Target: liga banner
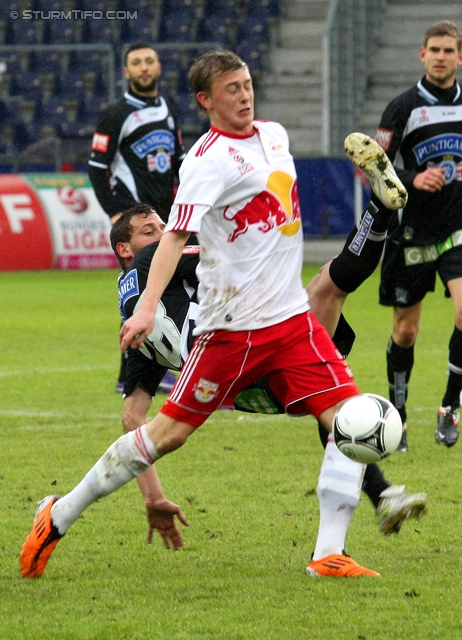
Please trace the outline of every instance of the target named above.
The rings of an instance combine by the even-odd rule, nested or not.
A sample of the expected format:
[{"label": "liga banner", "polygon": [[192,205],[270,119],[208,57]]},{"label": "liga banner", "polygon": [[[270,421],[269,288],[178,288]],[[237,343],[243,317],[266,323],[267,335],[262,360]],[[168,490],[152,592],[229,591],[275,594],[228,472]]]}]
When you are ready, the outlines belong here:
[{"label": "liga banner", "polygon": [[119,266],[110,244],[109,237],[111,226],[109,218],[104,212],[98,202],[88,177],[84,174],[48,174],[29,174],[25,177],[36,193],[46,213],[53,240],[54,254],[54,267],[62,270],[81,269],[100,269],[115,268]]}]

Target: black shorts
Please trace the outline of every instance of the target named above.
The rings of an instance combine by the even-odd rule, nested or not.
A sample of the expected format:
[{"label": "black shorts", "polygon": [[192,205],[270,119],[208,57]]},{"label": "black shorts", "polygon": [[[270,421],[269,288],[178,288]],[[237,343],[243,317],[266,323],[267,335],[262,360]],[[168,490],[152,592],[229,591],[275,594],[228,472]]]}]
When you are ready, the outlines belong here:
[{"label": "black shorts", "polygon": [[151,360],[144,355],[137,349],[130,349],[129,347],[128,352],[126,372],[123,395],[128,396],[134,391],[137,386],[141,386],[153,397],[155,396],[157,389],[167,370],[167,367],[161,366],[155,359]]},{"label": "black shorts", "polygon": [[382,264],[379,297],[380,304],[387,306],[407,307],[412,306],[423,300],[426,294],[435,290],[437,272],[446,288],[445,297],[451,297],[446,285],[448,281],[462,276],[462,246],[456,247],[442,254],[434,261],[409,266],[405,266],[404,247],[397,243],[387,240]]}]

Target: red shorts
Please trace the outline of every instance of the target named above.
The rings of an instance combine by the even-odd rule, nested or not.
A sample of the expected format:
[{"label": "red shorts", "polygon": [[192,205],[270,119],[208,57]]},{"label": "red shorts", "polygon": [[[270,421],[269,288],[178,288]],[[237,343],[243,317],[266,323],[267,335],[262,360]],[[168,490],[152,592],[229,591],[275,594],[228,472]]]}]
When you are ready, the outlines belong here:
[{"label": "red shorts", "polygon": [[164,414],[195,427],[200,426],[220,405],[226,396],[231,399],[259,378],[266,377],[271,389],[290,415],[313,415],[318,418],[326,409],[343,400],[359,393],[351,372],[334,345],[327,332],[314,315],[307,311],[276,325],[257,330],[234,332],[222,330],[205,334],[196,338],[188,358],[176,383],[161,410]]}]

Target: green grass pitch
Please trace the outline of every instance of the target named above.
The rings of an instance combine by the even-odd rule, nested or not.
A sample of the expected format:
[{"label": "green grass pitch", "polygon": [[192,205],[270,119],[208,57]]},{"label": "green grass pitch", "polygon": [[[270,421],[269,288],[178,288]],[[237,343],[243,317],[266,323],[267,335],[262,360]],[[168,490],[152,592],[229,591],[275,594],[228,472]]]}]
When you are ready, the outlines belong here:
[{"label": "green grass pitch", "polygon": [[[462,494],[462,442],[449,450],[434,443],[436,413],[445,387],[448,343],[453,327],[452,304],[444,299],[441,285],[426,300],[409,395],[409,454],[393,454],[382,466],[391,483],[406,484],[409,491],[428,491],[429,510],[420,522],[406,522],[399,536],[384,538],[379,534],[373,509],[365,495],[352,520],[346,549],[357,561],[382,573],[380,579],[310,579],[303,572],[315,545],[319,509],[315,491],[322,454],[314,418],[293,419],[217,412],[180,450],[157,463],[167,497],[181,504],[191,523],[184,531],[185,547],[177,552],[165,550],[158,536],[147,546],[144,510],[136,481],[89,508],[59,544],[42,579],[27,581],[19,577],[18,554],[33,520],[36,501],[49,493],[62,494],[70,490],[121,432],[122,398],[113,392],[119,365],[116,271],[85,272],[0,273],[3,308],[0,318],[0,467],[1,509],[0,637],[5,639],[62,640],[324,640],[461,639],[460,605]],[[361,389],[386,395],[385,351],[391,330],[391,310],[377,305],[378,276],[377,272],[348,300],[344,311],[358,337],[349,361]],[[315,265],[304,268],[305,281],[318,270]]]}]

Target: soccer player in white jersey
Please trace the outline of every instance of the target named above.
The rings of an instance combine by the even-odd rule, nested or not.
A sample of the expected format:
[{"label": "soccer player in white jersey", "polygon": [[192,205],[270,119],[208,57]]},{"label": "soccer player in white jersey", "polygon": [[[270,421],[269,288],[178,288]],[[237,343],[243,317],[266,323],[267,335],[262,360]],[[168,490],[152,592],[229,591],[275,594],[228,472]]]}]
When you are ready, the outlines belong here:
[{"label": "soccer player in white jersey", "polygon": [[[179,189],[165,231],[152,262],[144,298],[137,313],[124,324],[121,331],[121,349],[142,347],[144,338],[152,332],[156,306],[170,280],[190,234],[198,232],[201,249],[199,304],[195,342],[178,380],[157,416],[149,423],[118,438],[72,491],[59,499],[51,495],[40,503],[34,524],[19,556],[23,577],[40,577],[58,541],[89,505],[141,474],[162,456],[182,446],[190,436],[227,397],[235,395],[264,375],[291,416],[313,414],[330,432],[336,410],[359,391],[348,367],[339,355],[328,334],[309,310],[308,296],[301,279],[303,241],[294,164],[289,151],[287,132],[278,123],[254,121],[254,97],[250,73],[246,64],[230,51],[216,51],[202,55],[190,69],[190,85],[199,107],[207,112],[212,128],[192,148],[182,166]],[[365,466],[343,456],[330,438],[325,451],[322,479],[319,483],[320,525],[316,547],[306,573],[315,576],[378,576],[376,572],[362,567],[344,553],[344,543],[351,516],[357,506]],[[159,522],[165,535],[170,538],[176,526],[173,507],[163,508],[166,499],[159,495]]]}]

